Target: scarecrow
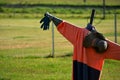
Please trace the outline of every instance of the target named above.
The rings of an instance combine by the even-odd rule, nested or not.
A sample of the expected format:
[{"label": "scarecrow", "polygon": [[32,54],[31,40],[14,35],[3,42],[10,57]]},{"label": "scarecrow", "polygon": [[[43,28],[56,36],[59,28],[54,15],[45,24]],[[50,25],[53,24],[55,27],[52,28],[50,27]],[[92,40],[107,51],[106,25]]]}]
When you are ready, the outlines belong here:
[{"label": "scarecrow", "polygon": [[[49,23],[52,21],[55,25],[56,26],[58,31],[72,44],[74,48],[73,55],[73,67],[72,76],[72,80],[100,80],[100,75],[102,68],[105,59],[109,59],[120,60],[120,45],[113,42],[107,39],[92,26],[93,17],[92,19],[91,17],[91,22],[84,28],[78,27],[66,21],[60,19],[48,13],[45,13],[44,18],[41,19],[40,23],[44,23],[41,26],[42,29],[45,30],[49,29]],[[93,13],[92,14],[93,16]]]}]

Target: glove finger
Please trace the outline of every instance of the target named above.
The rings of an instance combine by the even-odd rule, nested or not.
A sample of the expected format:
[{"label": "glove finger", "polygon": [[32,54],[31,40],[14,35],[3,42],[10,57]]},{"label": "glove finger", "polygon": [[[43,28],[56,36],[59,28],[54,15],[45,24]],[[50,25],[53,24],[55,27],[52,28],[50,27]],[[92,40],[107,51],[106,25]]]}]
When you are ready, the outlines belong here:
[{"label": "glove finger", "polygon": [[45,28],[47,29],[49,27],[49,23],[45,23]]},{"label": "glove finger", "polygon": [[46,25],[46,31],[48,29],[48,25]]},{"label": "glove finger", "polygon": [[46,30],[47,25],[44,25],[43,30]]},{"label": "glove finger", "polygon": [[46,27],[46,31],[48,28],[48,24]]},{"label": "glove finger", "polygon": [[41,24],[45,19],[45,17],[41,19],[40,22]]},{"label": "glove finger", "polygon": [[47,27],[49,30],[49,23]]},{"label": "glove finger", "polygon": [[41,26],[42,29],[44,26],[44,22]]}]

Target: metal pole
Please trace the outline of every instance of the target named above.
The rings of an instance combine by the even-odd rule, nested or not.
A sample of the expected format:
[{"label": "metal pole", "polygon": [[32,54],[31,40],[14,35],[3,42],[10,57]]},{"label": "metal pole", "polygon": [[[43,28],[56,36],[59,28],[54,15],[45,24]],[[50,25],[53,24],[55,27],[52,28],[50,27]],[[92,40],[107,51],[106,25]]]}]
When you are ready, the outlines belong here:
[{"label": "metal pole", "polygon": [[52,21],[52,56],[54,59],[54,23]]},{"label": "metal pole", "polygon": [[115,11],[114,16],[114,22],[115,30],[114,28],[115,32],[114,33],[115,37],[115,41],[117,44],[117,15]]}]

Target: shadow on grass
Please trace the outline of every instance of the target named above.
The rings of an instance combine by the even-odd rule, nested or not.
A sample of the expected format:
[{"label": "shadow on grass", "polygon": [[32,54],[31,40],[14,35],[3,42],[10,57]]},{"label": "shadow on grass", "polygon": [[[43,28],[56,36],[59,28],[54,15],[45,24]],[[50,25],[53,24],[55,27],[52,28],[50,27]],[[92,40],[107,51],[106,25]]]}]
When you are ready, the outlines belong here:
[{"label": "shadow on grass", "polygon": [[70,57],[74,54],[70,53],[65,53],[65,55],[60,55],[52,56],[51,54],[44,57],[45,58],[61,58]]},{"label": "shadow on grass", "polygon": [[44,58],[41,56],[18,56],[20,57],[15,57],[13,58],[22,59],[35,59]]},{"label": "shadow on grass", "polygon": [[[42,56],[38,55],[40,56],[35,55],[31,55],[23,56],[15,56],[12,58],[23,59],[34,59],[47,58],[61,58],[70,57],[74,54],[72,53],[64,53],[64,55],[60,54],[62,55],[57,55],[57,54],[54,56],[50,55],[52,54]],[[1,58],[5,58],[5,57],[1,57]],[[11,58],[9,57],[7,57],[7,58]]]}]

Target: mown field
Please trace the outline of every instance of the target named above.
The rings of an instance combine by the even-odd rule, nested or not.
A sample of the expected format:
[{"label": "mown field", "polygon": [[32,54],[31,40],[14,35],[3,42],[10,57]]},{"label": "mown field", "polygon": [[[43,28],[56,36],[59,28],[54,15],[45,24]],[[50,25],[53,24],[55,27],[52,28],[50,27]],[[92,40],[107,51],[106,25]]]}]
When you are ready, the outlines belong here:
[{"label": "mown field", "polygon": [[[39,19],[9,19],[5,18],[7,19],[0,19],[0,80],[71,80],[72,76],[72,54],[73,48],[71,44],[62,36],[61,36],[59,32],[55,29],[55,58],[51,58],[47,57],[51,54],[51,29],[47,31],[44,31],[39,28],[40,24],[39,23]],[[120,78],[120,63],[119,61],[111,60],[106,60],[104,65],[102,73],[101,80],[119,80]],[[101,21],[102,22],[98,24],[96,23],[100,21],[99,19],[96,19],[94,23],[94,24],[98,30],[99,31],[103,33],[107,38],[113,41],[114,41],[114,27],[113,29],[114,23],[113,25],[114,21],[113,19],[108,19]],[[80,26],[78,25],[85,27],[88,22],[88,20],[86,19],[65,19],[65,20],[78,26]],[[120,19],[118,19],[118,43],[120,44]]]},{"label": "mown field", "polygon": [[[89,17],[91,12],[91,8],[87,7],[88,8],[78,8],[70,7],[71,6],[87,6],[89,5],[94,7],[95,6],[96,12],[94,23],[93,25],[95,25],[97,30],[103,33],[106,37],[107,38],[113,41],[114,41],[114,14],[116,11],[117,15],[117,31],[118,35],[117,40],[119,45],[120,43],[120,10],[119,8],[115,9],[116,8],[106,9],[106,19],[103,20],[102,17],[103,9],[98,7],[97,9],[96,7],[102,5],[102,0],[86,0],[87,2],[85,3],[81,0],[0,0],[0,80],[71,80],[72,78],[72,61],[73,47],[55,28],[55,56],[54,58],[48,57],[51,55],[52,51],[51,50],[52,42],[51,38],[52,36],[51,27],[49,31],[44,31],[40,29],[39,18],[43,17],[43,14],[48,11],[54,15],[67,21],[78,26],[85,27],[89,21]],[[112,60],[105,60],[105,63],[103,67],[101,78],[101,80],[119,80],[120,78],[120,61]],[[106,5],[109,6],[118,6],[120,5],[120,1],[118,0],[106,0]],[[52,5],[64,5],[61,7],[52,7]],[[32,8],[31,5],[36,5]],[[68,5],[69,7],[65,7],[65,5]],[[46,6],[41,6],[41,5],[45,5]]]}]

